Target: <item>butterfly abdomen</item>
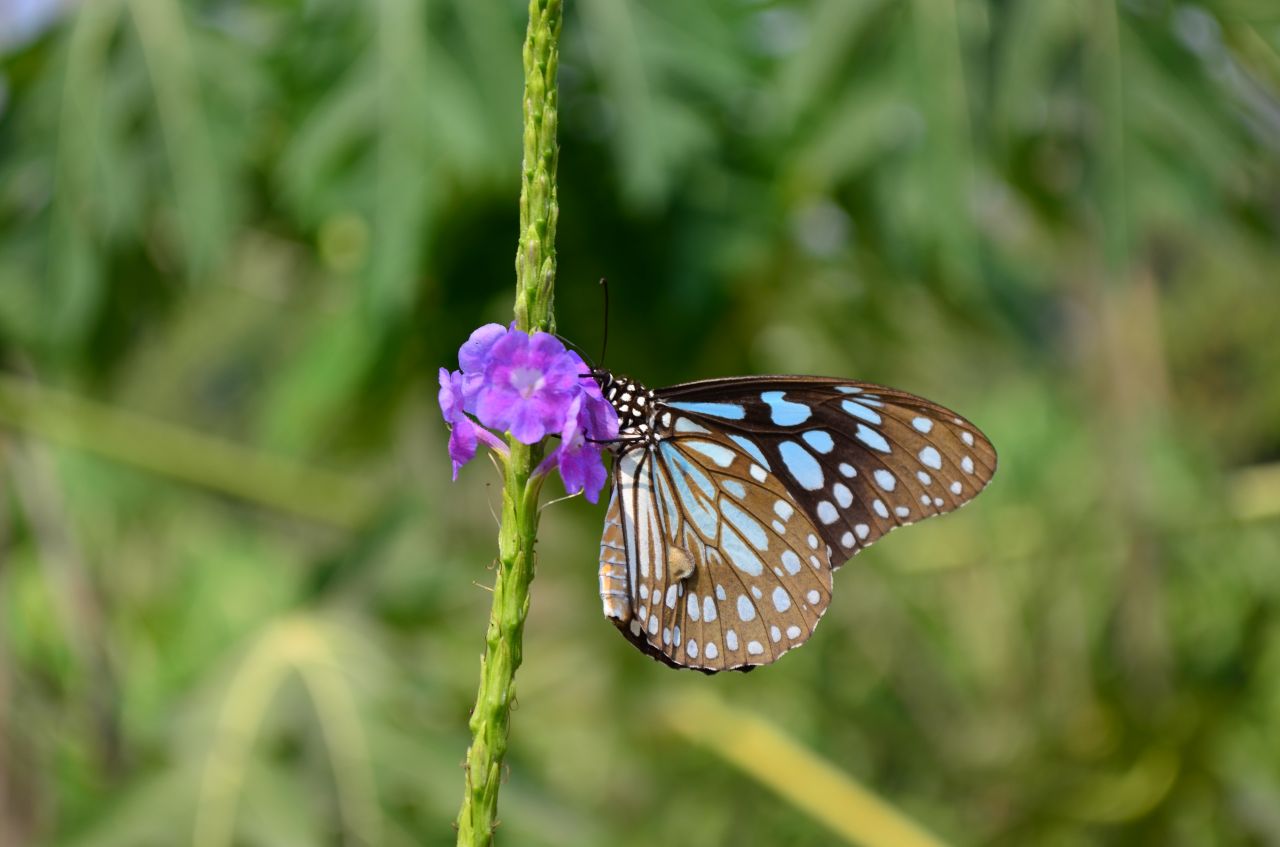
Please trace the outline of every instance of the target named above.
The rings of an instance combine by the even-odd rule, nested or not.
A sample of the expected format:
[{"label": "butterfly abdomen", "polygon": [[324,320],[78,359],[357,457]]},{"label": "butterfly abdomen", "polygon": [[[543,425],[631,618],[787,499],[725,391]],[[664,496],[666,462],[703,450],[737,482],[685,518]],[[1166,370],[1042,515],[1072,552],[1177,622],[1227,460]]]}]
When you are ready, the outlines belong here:
[{"label": "butterfly abdomen", "polygon": [[605,616],[622,624],[628,623],[632,616],[627,556],[618,503],[618,492],[616,486],[611,495],[601,542],[599,579],[601,599]]}]

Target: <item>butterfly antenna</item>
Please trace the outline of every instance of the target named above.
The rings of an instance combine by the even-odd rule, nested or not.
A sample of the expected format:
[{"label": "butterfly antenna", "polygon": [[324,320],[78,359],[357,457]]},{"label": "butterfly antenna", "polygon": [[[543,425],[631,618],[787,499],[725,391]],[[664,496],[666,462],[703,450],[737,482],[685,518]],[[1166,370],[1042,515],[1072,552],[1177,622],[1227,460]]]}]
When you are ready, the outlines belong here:
[{"label": "butterfly antenna", "polygon": [[[556,332],[555,337],[563,342],[567,346],[579,353],[587,364],[594,368],[594,364],[588,354],[578,345],[572,341]],[[589,376],[591,374],[585,374]]]},{"label": "butterfly antenna", "polygon": [[603,299],[604,315],[603,328],[602,349],[600,358],[601,366],[603,367],[607,350],[609,315],[609,290],[606,278],[602,277],[599,283],[603,290]]}]

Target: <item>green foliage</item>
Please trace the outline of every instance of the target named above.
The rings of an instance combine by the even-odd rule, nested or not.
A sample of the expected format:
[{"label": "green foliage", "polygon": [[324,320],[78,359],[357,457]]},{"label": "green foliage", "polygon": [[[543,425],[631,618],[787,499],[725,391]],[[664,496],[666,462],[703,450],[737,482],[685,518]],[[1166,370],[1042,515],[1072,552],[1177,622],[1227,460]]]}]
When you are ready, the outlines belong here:
[{"label": "green foliage", "polygon": [[[972,845],[1225,844],[1278,842],[1280,472],[1276,265],[1280,265],[1280,18],[1264,0],[1069,2],[581,0],[566,7],[559,107],[558,330],[591,351],[600,340],[598,277],[609,276],[614,303],[608,364],[655,385],[734,372],[842,373],[899,385],[961,409],[996,441],[1002,464],[992,488],[964,512],[894,535],[839,572],[835,604],[809,645],[764,671],[711,678],[668,671],[635,652],[599,616],[594,560],[602,510],[574,501],[544,511],[498,835],[518,844],[830,843],[829,820],[782,800],[710,744],[691,744],[684,702],[729,703],[809,749],[945,841]],[[528,8],[516,0],[335,2],[92,0],[25,41],[0,36],[0,619],[0,845],[451,844],[484,618],[501,481],[480,462],[450,485],[434,374],[479,322],[509,320],[521,170],[521,38]]]}]

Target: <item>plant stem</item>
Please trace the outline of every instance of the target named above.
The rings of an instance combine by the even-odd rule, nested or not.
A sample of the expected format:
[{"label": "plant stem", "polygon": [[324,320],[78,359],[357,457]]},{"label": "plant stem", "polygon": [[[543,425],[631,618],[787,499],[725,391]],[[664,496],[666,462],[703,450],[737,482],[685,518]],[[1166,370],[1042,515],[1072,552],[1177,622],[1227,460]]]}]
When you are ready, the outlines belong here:
[{"label": "plant stem", "polygon": [[524,145],[520,207],[520,241],[516,259],[517,291],[514,309],[517,326],[524,331],[554,331],[553,294],[556,266],[554,242],[558,217],[556,177],[558,154],[556,137],[558,118],[557,77],[562,5],[561,0],[530,0],[530,19],[523,51],[525,83],[523,106],[523,137]]},{"label": "plant stem", "polygon": [[[469,722],[473,740],[467,755],[464,798],[457,822],[459,847],[481,847],[492,843],[502,766],[507,747],[511,704],[514,698],[514,675],[522,660],[523,629],[529,606],[529,589],[534,573],[534,556],[541,478],[531,478],[542,453],[541,445],[526,446],[509,437],[510,457],[506,460],[497,572],[477,700]],[[559,0],[531,0],[524,51],[524,154],[520,203],[520,236],[516,259],[517,289],[514,310],[517,328],[527,331],[554,331],[553,294],[556,267],[554,241],[557,220],[556,173],[558,159],[556,79],[562,4]]]}]

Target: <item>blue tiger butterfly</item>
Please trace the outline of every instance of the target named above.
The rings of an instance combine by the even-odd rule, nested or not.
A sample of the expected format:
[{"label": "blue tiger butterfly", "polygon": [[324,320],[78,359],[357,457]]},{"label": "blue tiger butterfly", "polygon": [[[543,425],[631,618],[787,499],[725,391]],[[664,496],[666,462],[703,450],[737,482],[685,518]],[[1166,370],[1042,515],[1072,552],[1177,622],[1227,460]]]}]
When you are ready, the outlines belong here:
[{"label": "blue tiger butterfly", "polygon": [[821,377],[761,376],[703,380],[656,390],[598,368],[591,373],[619,416],[619,436],[610,445],[613,483],[601,545],[599,580],[604,613],[637,648],[670,666],[704,671],[747,670],[770,663],[808,639],[831,601],[833,572],[844,562],[898,526],[954,510],[976,496],[992,478],[998,461],[993,445],[976,427],[950,410],[912,394],[864,382]]}]

